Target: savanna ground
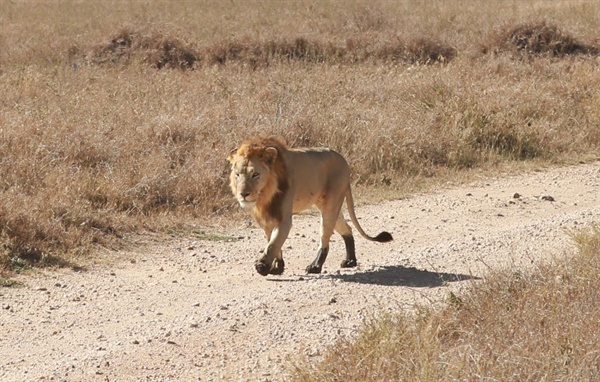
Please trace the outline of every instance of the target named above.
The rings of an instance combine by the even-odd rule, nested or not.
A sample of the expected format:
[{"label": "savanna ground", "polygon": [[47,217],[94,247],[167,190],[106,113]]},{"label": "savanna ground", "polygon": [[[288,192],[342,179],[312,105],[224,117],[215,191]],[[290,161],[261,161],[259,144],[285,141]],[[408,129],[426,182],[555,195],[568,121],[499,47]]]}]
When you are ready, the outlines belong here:
[{"label": "savanna ground", "polygon": [[600,140],[599,9],[594,1],[380,1],[344,1],[338,2],[136,2],[2,1],[0,7],[0,262],[5,284],[12,284],[11,275],[36,267],[49,266],[80,270],[95,262],[99,252],[131,246],[139,235],[171,235],[178,240],[200,234],[204,227],[229,227],[230,219],[243,220],[228,192],[226,154],[248,135],[278,134],[294,145],[326,145],[343,153],[351,163],[359,200],[393,199],[450,181],[462,183],[479,176],[597,159]]}]

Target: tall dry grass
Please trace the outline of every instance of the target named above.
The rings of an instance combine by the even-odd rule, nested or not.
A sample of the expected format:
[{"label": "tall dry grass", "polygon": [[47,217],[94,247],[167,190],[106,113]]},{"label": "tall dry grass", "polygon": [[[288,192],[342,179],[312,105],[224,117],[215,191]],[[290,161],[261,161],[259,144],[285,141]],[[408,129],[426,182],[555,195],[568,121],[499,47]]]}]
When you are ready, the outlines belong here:
[{"label": "tall dry grass", "polygon": [[597,157],[600,140],[600,104],[597,32],[600,16],[593,1],[524,1],[478,2],[459,0],[432,2],[397,1],[287,2],[258,1],[246,2],[67,2],[58,0],[39,2],[0,2],[0,225],[2,266],[27,263],[70,264],[73,254],[84,253],[95,245],[117,246],[127,234],[149,230],[164,232],[228,214],[234,206],[227,188],[225,155],[243,139],[253,134],[278,134],[294,145],[327,145],[340,151],[350,160],[358,184],[385,188],[389,194],[405,192],[406,184],[451,171],[486,168],[513,161],[562,162]]},{"label": "tall dry grass", "polygon": [[447,307],[437,310],[422,306],[414,317],[402,312],[388,314],[367,324],[355,338],[341,339],[327,351],[322,362],[312,364],[307,360],[297,363],[289,380],[298,381],[527,381],[597,381],[600,377],[600,354],[598,350],[600,311],[596,302],[600,297],[600,231],[597,227],[591,231],[578,234],[579,253],[528,272],[508,269],[494,272],[482,283],[477,284],[462,296],[449,295]]}]

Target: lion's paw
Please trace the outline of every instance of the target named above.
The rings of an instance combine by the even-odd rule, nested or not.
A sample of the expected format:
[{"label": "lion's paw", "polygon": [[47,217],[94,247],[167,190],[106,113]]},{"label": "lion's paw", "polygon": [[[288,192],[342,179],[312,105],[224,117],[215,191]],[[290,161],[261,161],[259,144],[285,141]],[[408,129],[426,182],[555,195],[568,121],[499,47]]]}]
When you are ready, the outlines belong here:
[{"label": "lion's paw", "polygon": [[349,268],[356,267],[357,265],[357,261],[354,259],[349,259],[351,260],[346,259],[342,261],[341,266],[343,268]]},{"label": "lion's paw", "polygon": [[276,259],[275,261],[274,259],[273,265],[269,272],[269,274],[275,275],[279,275],[283,274],[284,270],[285,264],[283,259]]},{"label": "lion's paw", "polygon": [[269,274],[270,272],[270,268],[266,263],[260,262],[256,262],[255,264],[255,268],[258,273],[263,276],[265,276]]},{"label": "lion's paw", "polygon": [[323,267],[312,264],[311,264],[306,268],[306,272],[309,274],[320,274]]}]

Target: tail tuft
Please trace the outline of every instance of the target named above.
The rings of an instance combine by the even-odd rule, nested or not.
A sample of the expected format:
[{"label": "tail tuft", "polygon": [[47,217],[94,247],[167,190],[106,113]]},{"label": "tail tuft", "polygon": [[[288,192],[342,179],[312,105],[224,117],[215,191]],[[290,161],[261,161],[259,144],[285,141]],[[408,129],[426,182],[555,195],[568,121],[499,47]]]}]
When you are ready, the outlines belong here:
[{"label": "tail tuft", "polygon": [[393,240],[393,238],[391,234],[385,231],[380,233],[374,238],[375,241],[380,242],[388,242]]}]

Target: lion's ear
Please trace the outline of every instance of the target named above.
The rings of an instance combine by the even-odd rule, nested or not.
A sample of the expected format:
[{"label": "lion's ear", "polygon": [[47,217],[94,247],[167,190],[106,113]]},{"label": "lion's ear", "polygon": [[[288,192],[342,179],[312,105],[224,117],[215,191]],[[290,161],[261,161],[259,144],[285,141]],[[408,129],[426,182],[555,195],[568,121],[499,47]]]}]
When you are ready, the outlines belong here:
[{"label": "lion's ear", "polygon": [[230,163],[233,163],[234,159],[234,157],[236,153],[239,150],[236,148],[234,148],[230,153],[227,159]]},{"label": "lion's ear", "polygon": [[264,152],[263,157],[266,163],[270,165],[274,163],[278,155],[277,149],[273,147],[267,147]]}]

